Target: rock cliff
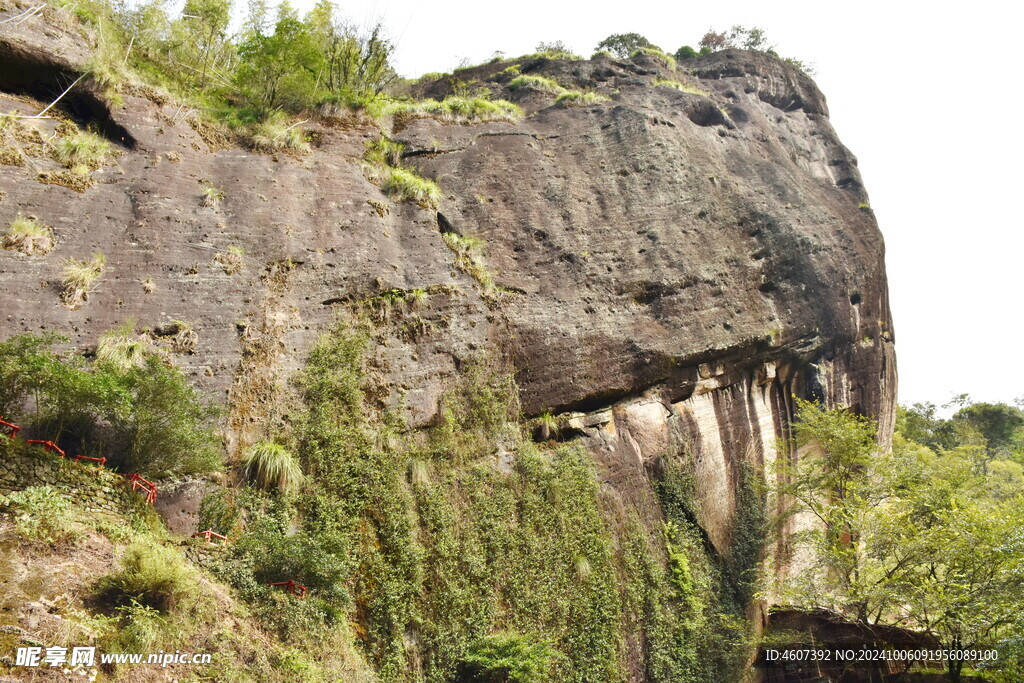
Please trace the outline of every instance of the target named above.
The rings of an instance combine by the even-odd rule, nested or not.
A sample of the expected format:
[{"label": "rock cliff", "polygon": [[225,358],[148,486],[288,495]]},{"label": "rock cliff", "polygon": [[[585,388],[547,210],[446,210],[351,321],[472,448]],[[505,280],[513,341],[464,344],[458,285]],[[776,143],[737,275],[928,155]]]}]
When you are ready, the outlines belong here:
[{"label": "rock cliff", "polygon": [[[563,438],[583,439],[615,494],[658,517],[649,475],[662,454],[685,452],[695,467],[696,518],[717,552],[729,555],[741,465],[772,460],[793,411],[793,396],[816,397],[878,418],[883,443],[891,435],[897,378],[882,243],[854,158],[832,130],[824,97],[804,73],[767,54],[728,50],[668,68],[653,57],[580,61],[526,59],[519,69],[610,98],[584,106],[564,106],[545,93],[510,88],[506,62],[459,71],[456,78],[520,104],[523,120],[463,125],[419,117],[384,121],[317,116],[303,124],[314,147],[308,155],[268,155],[243,150],[213,135],[188,108],[140,87],[112,105],[90,86],[80,85],[61,101],[62,112],[83,126],[94,121],[118,149],[117,161],[97,172],[98,184],[82,191],[36,181],[43,168],[0,165],[0,224],[23,211],[54,227],[57,245],[52,254],[32,256],[0,251],[1,336],[47,328],[71,335],[73,346],[87,353],[102,332],[130,318],[159,332],[185,324],[198,335],[177,363],[230,408],[226,445],[232,455],[270,420],[288,420],[280,398],[314,341],[342,308],[390,292],[426,291],[414,322],[381,314],[373,365],[382,383],[381,404],[400,406],[412,427],[430,423],[443,388],[468,360],[489,352],[514,367],[526,415],[559,415]],[[86,69],[88,38],[40,16],[0,26],[0,109],[27,112],[50,100]],[[405,145],[403,163],[439,183],[444,195],[437,211],[388,200],[361,168],[366,144],[383,134]],[[86,305],[71,311],[58,299],[61,258],[84,258],[98,249],[107,256],[107,269]],[[479,238],[496,291],[487,293],[457,262],[442,233]],[[419,84],[420,95],[441,98],[459,84],[447,79]],[[237,269],[215,259],[230,247],[245,252]],[[202,202],[205,186],[223,192],[218,202]]]}]

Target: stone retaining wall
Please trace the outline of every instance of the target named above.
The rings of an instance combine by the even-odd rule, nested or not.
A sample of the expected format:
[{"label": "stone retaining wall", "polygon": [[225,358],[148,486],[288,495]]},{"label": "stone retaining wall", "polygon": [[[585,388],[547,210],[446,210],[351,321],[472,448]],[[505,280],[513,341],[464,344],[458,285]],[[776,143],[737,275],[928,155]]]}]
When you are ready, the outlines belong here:
[{"label": "stone retaining wall", "polygon": [[131,490],[130,484],[121,476],[96,465],[65,460],[40,448],[31,448],[17,442],[13,444],[6,442],[0,450],[0,493],[6,494],[34,486],[48,485],[66,492],[72,499],[86,511],[101,511],[120,515],[144,512],[146,505],[142,494]]}]

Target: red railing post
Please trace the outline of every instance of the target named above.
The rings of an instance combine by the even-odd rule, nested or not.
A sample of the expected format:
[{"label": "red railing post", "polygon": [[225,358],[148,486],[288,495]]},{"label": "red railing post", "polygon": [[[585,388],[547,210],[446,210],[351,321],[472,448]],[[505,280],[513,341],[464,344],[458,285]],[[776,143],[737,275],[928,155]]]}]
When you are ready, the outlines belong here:
[{"label": "red railing post", "polygon": [[0,432],[1,432],[10,439],[16,438],[20,430],[20,426],[6,421],[0,418]]},{"label": "red railing post", "polygon": [[54,442],[47,440],[27,440],[26,444],[39,446],[45,450],[57,454],[62,458],[66,458],[65,452],[57,446]]}]

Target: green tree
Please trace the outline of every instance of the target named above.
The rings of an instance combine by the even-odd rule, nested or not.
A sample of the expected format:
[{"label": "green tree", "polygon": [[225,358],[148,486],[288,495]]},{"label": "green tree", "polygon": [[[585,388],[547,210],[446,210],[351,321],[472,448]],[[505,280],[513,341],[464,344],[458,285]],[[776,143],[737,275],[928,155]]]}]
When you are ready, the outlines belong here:
[{"label": "green tree", "polygon": [[323,61],[321,74],[317,78],[333,100],[361,106],[376,98],[397,76],[390,63],[393,46],[385,36],[383,25],[378,22],[363,32],[339,20],[336,7],[331,0],[319,0],[306,18],[306,24],[313,42]]},{"label": "green tree", "polygon": [[204,90],[214,76],[221,85],[229,84],[228,67],[234,56],[234,49],[227,32],[232,10],[231,0],[186,0],[180,17],[174,24],[172,30],[174,44],[173,59],[191,73],[185,80]]},{"label": "green tree", "polygon": [[625,58],[640,48],[653,48],[660,49],[643,36],[637,33],[624,33],[622,34],[612,34],[600,42],[597,46],[598,51],[605,50],[620,58]]},{"label": "green tree", "polygon": [[267,113],[282,105],[295,111],[313,103],[318,76],[323,70],[323,56],[318,50],[307,26],[301,21],[293,7],[286,0],[279,7],[273,35],[254,33],[248,36],[238,48],[240,60],[236,76],[236,80],[249,102],[261,112]]},{"label": "green tree", "polygon": [[[807,513],[814,521],[792,538],[793,543],[811,551],[818,562],[797,578],[786,579],[779,593],[797,605],[836,611],[859,623],[899,625],[933,635],[947,648],[962,650],[1020,637],[1018,612],[1024,600],[1024,503],[1018,483],[1024,479],[1024,469],[1008,461],[994,471],[978,466],[978,446],[962,444],[939,454],[898,434],[891,453],[880,453],[874,443],[874,423],[843,410],[828,410],[800,401],[796,431],[799,448],[797,458],[780,466],[783,481],[774,487],[788,514]],[[951,680],[959,680],[964,662],[949,661],[947,673]]]}]

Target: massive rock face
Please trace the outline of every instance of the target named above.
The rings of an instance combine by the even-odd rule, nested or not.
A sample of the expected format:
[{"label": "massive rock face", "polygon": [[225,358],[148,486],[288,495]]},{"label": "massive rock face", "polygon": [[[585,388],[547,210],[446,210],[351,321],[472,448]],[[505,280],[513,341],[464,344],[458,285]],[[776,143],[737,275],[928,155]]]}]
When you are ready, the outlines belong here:
[{"label": "massive rock face", "polygon": [[[833,133],[823,96],[804,74],[769,55],[727,50],[668,70],[654,59],[522,62],[521,70],[608,95],[611,100],[582,107],[557,106],[550,95],[510,88],[503,63],[458,72],[458,80],[482,82],[494,96],[517,100],[527,115],[520,123],[446,124],[427,117],[384,124],[320,117],[303,125],[314,135],[314,150],[303,156],[257,154],[217,140],[187,108],[137,88],[112,107],[87,89],[69,97],[69,116],[97,119],[121,152],[116,163],[99,171],[100,183],[84,192],[37,182],[33,167],[0,167],[0,222],[21,211],[55,227],[57,249],[44,257],[0,251],[1,334],[52,329],[72,336],[72,346],[87,352],[102,332],[129,318],[153,329],[183,320],[199,334],[196,347],[178,359],[200,385],[231,405],[227,445],[232,453],[284,416],[275,397],[339,307],[393,289],[427,289],[414,329],[385,319],[374,365],[388,391],[380,401],[402,406],[411,426],[429,423],[442,389],[464,362],[486,352],[503,357],[515,368],[526,414],[565,413],[569,436],[585,439],[619,495],[640,502],[653,500],[647,472],[662,453],[685,451],[696,469],[699,520],[718,552],[728,553],[740,463],[770,461],[792,415],[793,395],[820,398],[879,418],[883,443],[891,433],[897,380],[881,238],[853,157]],[[73,49],[76,33],[41,39],[43,16],[0,27],[0,85],[3,110],[32,111],[32,98],[47,100],[83,71],[88,49]],[[365,144],[383,133],[406,144],[405,164],[438,181],[445,195],[438,212],[389,201],[360,168]],[[99,248],[109,263],[96,292],[80,310],[68,310],[58,299],[61,258],[83,258]],[[485,295],[476,281],[458,268],[441,232],[481,238],[500,295]],[[232,274],[214,257],[231,246],[245,249],[241,271]],[[204,207],[201,194],[210,185],[223,191],[222,201]],[[422,85],[423,95],[443,96],[451,81]],[[661,80],[681,81],[700,94],[657,83]]]}]

